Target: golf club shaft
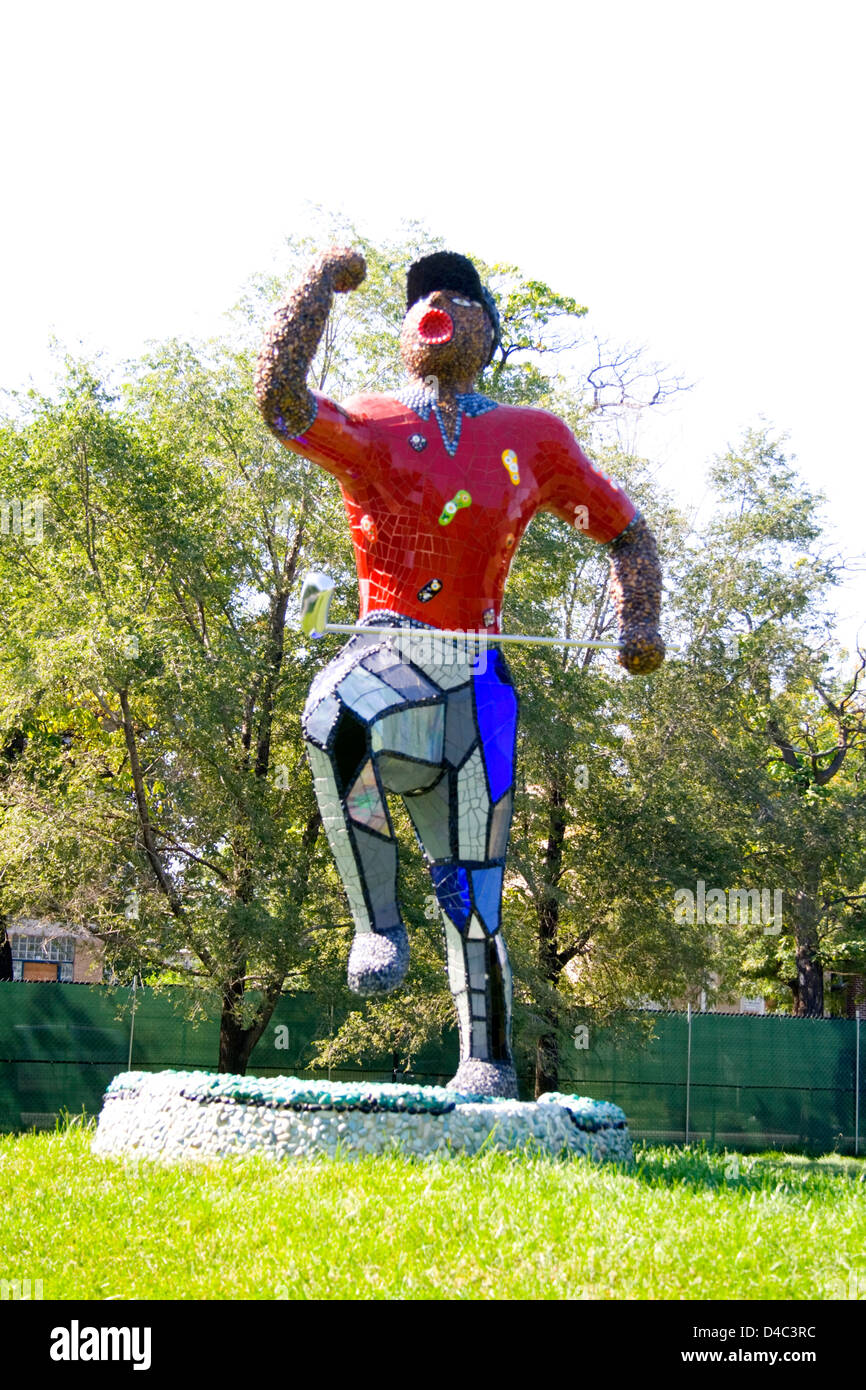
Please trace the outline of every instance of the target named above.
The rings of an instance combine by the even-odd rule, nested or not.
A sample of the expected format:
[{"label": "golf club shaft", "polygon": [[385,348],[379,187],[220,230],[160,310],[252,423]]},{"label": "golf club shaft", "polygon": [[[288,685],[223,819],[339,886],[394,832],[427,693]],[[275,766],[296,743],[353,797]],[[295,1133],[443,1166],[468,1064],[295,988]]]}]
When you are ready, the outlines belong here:
[{"label": "golf club shaft", "polygon": [[323,633],[314,633],[310,636],[319,637],[332,633],[404,635],[408,632],[419,632],[430,633],[442,638],[473,640],[482,639],[486,643],[506,642],[539,645],[566,646],[600,649],[621,650],[625,644],[615,641],[564,639],[553,637],[466,631],[429,628],[370,626],[328,623]]}]

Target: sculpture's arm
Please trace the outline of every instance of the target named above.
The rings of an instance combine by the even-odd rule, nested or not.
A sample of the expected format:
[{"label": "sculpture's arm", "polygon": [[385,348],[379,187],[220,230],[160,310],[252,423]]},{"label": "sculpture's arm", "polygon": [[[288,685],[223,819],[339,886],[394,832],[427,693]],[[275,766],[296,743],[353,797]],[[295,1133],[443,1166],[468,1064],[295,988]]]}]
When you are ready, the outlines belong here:
[{"label": "sculpture's arm", "polygon": [[612,589],[620,631],[620,639],[627,645],[618,653],[618,662],[633,674],[648,673],[658,668],[664,659],[665,646],[658,632],[662,586],[661,571],[654,537],[639,512],[621,534],[610,543]]},{"label": "sculpture's arm", "polygon": [[610,546],[612,589],[624,648],[618,654],[618,662],[634,675],[654,671],[663,661],[666,649],[658,633],[662,581],[655,541],[640,513],[621,488],[588,458],[565,423],[553,415],[539,411],[534,413],[538,443],[535,461],[541,507],[578,527],[591,539]]},{"label": "sculpture's arm", "polygon": [[318,403],[306,383],[307,374],[325,327],[334,294],[350,291],[362,283],[366,273],[365,260],[358,251],[332,248],[318,257],[290,293],[286,301],[278,310],[259,353],[254,386],[257,403],[267,425],[283,441],[306,433],[316,417]]}]

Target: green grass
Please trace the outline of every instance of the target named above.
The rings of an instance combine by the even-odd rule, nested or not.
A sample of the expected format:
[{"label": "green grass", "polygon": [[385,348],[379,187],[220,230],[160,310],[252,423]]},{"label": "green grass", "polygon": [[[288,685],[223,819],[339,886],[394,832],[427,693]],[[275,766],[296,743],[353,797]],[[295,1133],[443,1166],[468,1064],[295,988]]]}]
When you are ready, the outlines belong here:
[{"label": "green grass", "polygon": [[587,1161],[491,1154],[472,1159],[421,1162],[396,1158],[275,1164],[262,1159],[170,1167],[90,1157],[91,1128],[75,1123],[63,1132],[0,1137],[0,1278],[42,1278],[45,1299],[164,1298],[178,1299],[375,1298],[814,1299],[866,1295],[866,1164],[836,1157],[818,1162],[775,1155],[733,1157],[704,1151],[640,1147],[635,1168],[597,1167]]}]

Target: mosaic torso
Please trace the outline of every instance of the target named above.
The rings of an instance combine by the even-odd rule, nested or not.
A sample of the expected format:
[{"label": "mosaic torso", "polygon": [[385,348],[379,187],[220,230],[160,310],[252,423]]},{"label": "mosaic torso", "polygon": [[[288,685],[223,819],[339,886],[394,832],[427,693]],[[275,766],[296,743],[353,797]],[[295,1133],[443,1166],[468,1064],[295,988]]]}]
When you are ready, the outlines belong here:
[{"label": "mosaic torso", "polygon": [[546,411],[500,405],[476,392],[458,397],[460,411],[452,434],[443,421],[431,393],[419,389],[400,398],[383,395],[358,395],[340,406],[318,396],[316,419],[290,446],[330,471],[340,482],[352,534],[358,572],[362,615],[389,609],[436,627],[498,631],[504,589],[510,565],[525,529],[536,512],[544,509],[579,527],[592,539],[603,543],[618,537],[635,515],[635,507],[621,489],[588,459],[565,424]]}]

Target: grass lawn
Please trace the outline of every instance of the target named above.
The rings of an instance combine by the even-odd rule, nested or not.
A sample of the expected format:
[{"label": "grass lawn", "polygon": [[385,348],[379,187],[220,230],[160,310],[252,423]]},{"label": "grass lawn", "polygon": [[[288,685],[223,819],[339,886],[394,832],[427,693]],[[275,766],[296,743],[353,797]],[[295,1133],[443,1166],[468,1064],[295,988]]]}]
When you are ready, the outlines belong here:
[{"label": "grass lawn", "polygon": [[164,1298],[171,1299],[386,1298],[822,1299],[866,1296],[866,1163],[841,1159],[812,1161],[779,1155],[727,1156],[692,1150],[638,1147],[635,1168],[597,1167],[587,1161],[501,1155],[428,1162],[379,1157],[360,1161],[302,1161],[282,1167],[261,1159],[171,1167],[90,1157],[92,1130],[78,1123],[58,1133],[0,1137],[0,1278],[42,1278],[44,1299]]}]

